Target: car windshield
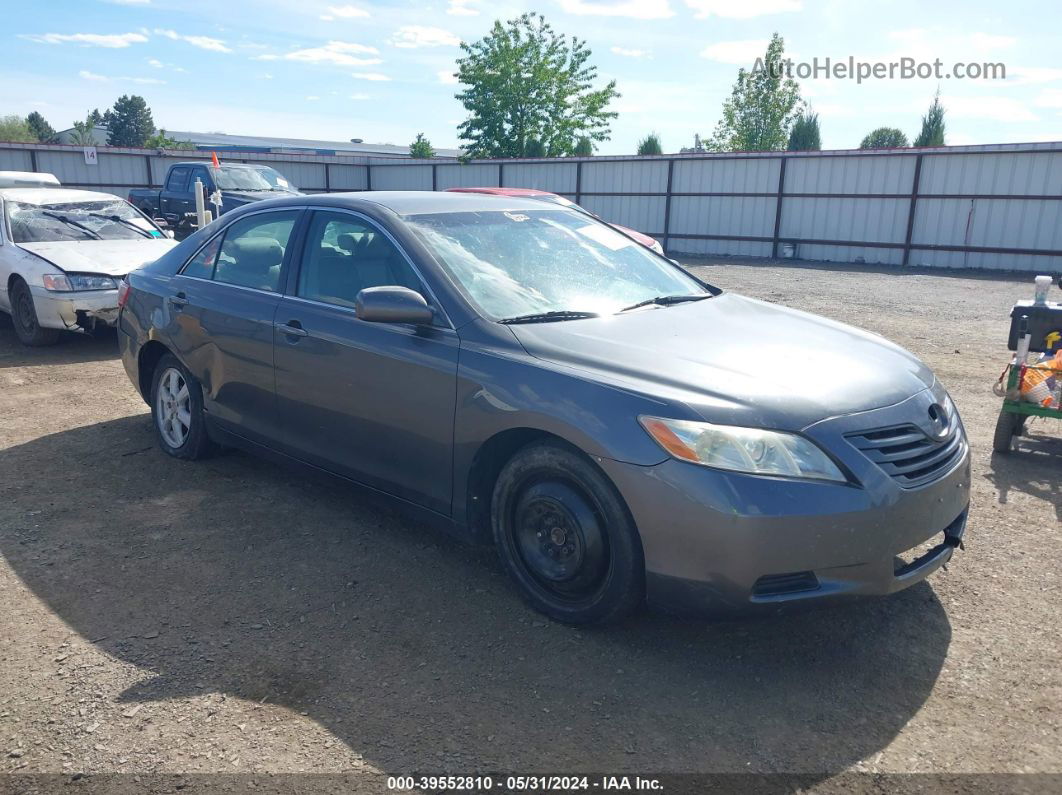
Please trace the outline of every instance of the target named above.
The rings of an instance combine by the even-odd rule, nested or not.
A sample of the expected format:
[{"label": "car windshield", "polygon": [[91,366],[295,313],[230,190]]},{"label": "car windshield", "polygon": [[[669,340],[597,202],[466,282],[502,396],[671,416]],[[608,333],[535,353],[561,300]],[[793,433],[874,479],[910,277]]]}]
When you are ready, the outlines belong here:
[{"label": "car windshield", "polygon": [[213,170],[216,185],[223,190],[266,191],[278,191],[291,192],[293,189],[288,181],[278,172],[272,168],[263,166],[250,168],[243,167],[222,166]]},{"label": "car windshield", "polygon": [[654,298],[679,296],[706,297],[714,293],[677,267],[609,227],[579,212],[557,209],[525,211],[493,211],[429,214],[407,217],[407,222],[482,314],[496,321],[546,313],[581,313],[610,314]]},{"label": "car windshield", "polygon": [[154,224],[123,200],[115,198],[111,200],[102,200],[41,204],[12,201],[5,202],[12,240],[16,243],[163,238],[163,234]]}]

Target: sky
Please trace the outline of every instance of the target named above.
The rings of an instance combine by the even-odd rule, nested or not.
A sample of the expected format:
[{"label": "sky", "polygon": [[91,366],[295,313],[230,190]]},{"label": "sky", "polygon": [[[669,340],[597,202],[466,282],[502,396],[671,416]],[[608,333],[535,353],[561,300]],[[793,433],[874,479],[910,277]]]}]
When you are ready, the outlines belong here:
[{"label": "sky", "polygon": [[[587,41],[602,84],[614,78],[620,93],[610,140],[599,145],[598,154],[630,154],[647,133],[658,132],[667,153],[693,144],[694,134],[711,135],[740,67],[751,69],[773,32],[782,35],[798,78],[802,64],[833,62],[943,62],[940,75],[859,80],[810,74],[799,80],[802,98],[820,115],[823,149],[855,148],[866,133],[879,126],[896,126],[913,138],[937,90],[947,111],[947,144],[1062,141],[1062,67],[1058,55],[1062,4],[1055,2],[844,2],[840,0],[540,0],[532,5],[504,0],[114,0],[38,0],[33,3],[9,3],[3,15],[0,114],[39,112],[59,131],[95,107],[104,110],[121,94],[140,94],[149,102],[157,126],[173,130],[406,144],[422,131],[436,147],[458,147],[457,125],[465,118],[453,76],[460,41],[474,41],[487,34],[495,19],[509,19],[529,9],[542,14],[558,31]],[[1004,64],[1006,79],[960,79],[953,74],[955,64]]]}]

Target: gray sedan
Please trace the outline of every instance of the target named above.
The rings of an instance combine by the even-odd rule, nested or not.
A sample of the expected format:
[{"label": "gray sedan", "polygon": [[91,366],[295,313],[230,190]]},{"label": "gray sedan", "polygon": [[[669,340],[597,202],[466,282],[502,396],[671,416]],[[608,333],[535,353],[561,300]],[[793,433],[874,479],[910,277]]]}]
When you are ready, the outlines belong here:
[{"label": "gray sedan", "polygon": [[962,423],[945,389],[916,357],[879,336],[818,317],[721,291],[586,214],[529,200],[453,193],[374,192],[294,197],[261,202],[226,215],[128,279],[120,294],[119,341],[127,374],[151,408],[160,447],[175,458],[200,459],[220,446],[236,446],[319,468],[396,499],[466,540],[493,544],[520,593],[531,605],[556,620],[583,625],[617,619],[645,602],[682,610],[777,609],[784,605],[894,592],[921,580],[950,559],[965,530],[970,488],[969,451]]}]

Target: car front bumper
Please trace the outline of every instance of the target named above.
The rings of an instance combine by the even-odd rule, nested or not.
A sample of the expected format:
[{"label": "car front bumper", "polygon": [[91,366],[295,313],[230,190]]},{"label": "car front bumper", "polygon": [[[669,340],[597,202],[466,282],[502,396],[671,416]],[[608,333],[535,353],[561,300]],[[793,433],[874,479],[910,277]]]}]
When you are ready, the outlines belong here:
[{"label": "car front bumper", "polygon": [[41,327],[77,331],[91,330],[97,325],[115,326],[118,315],[118,289],[76,292],[54,292],[38,286],[32,286],[31,290],[38,321]]},{"label": "car front bumper", "polygon": [[[919,488],[903,488],[854,448],[837,456],[855,477],[852,484],[754,476],[716,470],[672,459],[649,467],[604,460],[600,463],[624,496],[639,530],[645,557],[648,602],[678,612],[709,614],[737,609],[772,610],[789,603],[830,601],[855,596],[890,594],[919,582],[946,563],[963,540],[970,497],[970,455],[961,424],[957,432],[963,434],[961,453],[939,478]],[[822,433],[805,431],[810,436],[841,435],[860,423],[843,417]],[[823,445],[834,453],[839,447]]]}]

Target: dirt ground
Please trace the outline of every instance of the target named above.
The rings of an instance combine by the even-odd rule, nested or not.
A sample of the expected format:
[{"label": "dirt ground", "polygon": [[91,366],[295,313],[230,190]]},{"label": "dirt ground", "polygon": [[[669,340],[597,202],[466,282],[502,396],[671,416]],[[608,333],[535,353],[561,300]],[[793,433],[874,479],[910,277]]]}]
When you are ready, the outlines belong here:
[{"label": "dirt ground", "polygon": [[[124,375],[112,338],[70,338],[54,349],[23,349],[5,318],[0,323],[0,772],[86,774],[342,772],[350,790],[385,791],[384,776],[416,773],[703,772],[798,772],[824,779],[840,772],[1062,773],[1062,426],[1039,422],[1018,454],[994,456],[989,445],[999,405],[990,388],[1005,363],[1009,307],[1032,294],[1031,279],[730,261],[696,268],[718,286],[822,314],[879,332],[922,356],[949,388],[965,420],[973,448],[973,502],[966,551],[928,581],[893,597],[779,618],[712,623],[641,614],[617,628],[586,631],[549,623],[521,604],[490,551],[466,548],[333,480],[233,453],[201,463],[178,462],[156,450],[147,410]],[[771,356],[770,330],[756,343]]]}]

